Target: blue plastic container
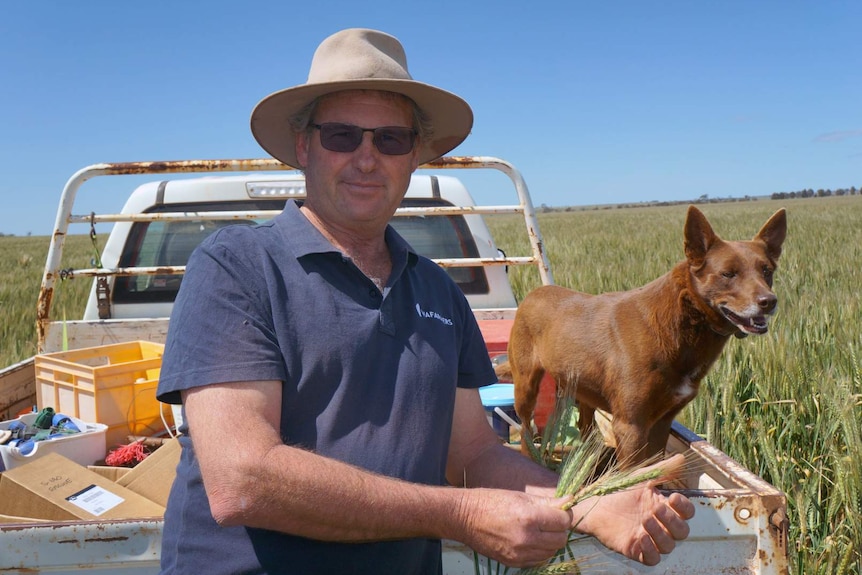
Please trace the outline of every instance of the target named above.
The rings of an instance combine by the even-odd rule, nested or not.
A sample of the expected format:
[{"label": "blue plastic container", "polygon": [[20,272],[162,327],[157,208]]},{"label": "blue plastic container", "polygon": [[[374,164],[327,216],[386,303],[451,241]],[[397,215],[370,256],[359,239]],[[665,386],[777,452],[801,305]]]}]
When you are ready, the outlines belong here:
[{"label": "blue plastic container", "polygon": [[519,434],[517,429],[512,429],[510,424],[494,410],[498,408],[514,421],[520,423],[514,409],[514,384],[508,383],[498,383],[479,388],[482,404],[486,411],[489,422],[499,437],[506,443],[515,443],[519,441]]}]

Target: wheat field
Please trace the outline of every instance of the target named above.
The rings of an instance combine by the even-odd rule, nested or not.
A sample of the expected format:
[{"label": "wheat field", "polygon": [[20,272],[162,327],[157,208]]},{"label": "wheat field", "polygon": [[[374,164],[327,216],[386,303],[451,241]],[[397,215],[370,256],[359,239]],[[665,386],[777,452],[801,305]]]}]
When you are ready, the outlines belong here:
[{"label": "wheat field", "polygon": [[[789,550],[792,573],[809,575],[862,574],[862,360],[862,309],[859,295],[862,284],[862,196],[847,196],[841,197],[715,203],[700,206],[718,234],[725,239],[750,239],[777,208],[788,208],[788,234],[774,282],[780,305],[766,336],[732,339],[701,387],[700,395],[678,417],[684,424],[787,494],[790,525]],[[683,258],[683,229],[686,205],[656,207],[585,209],[539,213],[540,226],[557,284],[591,293],[635,288],[659,276]],[[44,237],[0,237],[0,367],[22,360],[36,353],[35,307],[49,240]],[[511,215],[488,217],[488,223],[498,245],[510,256],[528,255],[523,219]],[[83,279],[60,282],[54,302],[54,317],[80,318],[90,285]],[[90,268],[95,249],[88,236],[70,236],[64,266]],[[510,268],[510,278],[519,299],[541,282],[534,269]]]}]

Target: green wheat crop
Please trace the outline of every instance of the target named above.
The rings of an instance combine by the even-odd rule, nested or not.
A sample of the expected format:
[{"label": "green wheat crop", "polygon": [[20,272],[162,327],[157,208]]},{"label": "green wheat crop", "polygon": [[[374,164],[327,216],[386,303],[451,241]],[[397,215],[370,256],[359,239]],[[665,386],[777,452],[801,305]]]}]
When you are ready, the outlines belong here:
[{"label": "green wheat crop", "polygon": [[[0,320],[0,369],[34,355],[37,349],[36,324],[36,308],[50,239],[46,237],[18,237],[6,236],[0,238]],[[82,317],[91,284],[88,278],[57,281],[55,288],[51,314],[53,319],[78,319]],[[94,268],[92,261],[96,253],[91,238],[86,235],[74,235],[67,238],[63,264],[63,268]],[[105,244],[101,238],[97,238],[97,245]]]},{"label": "green wheat crop", "polygon": [[[862,575],[862,320],[862,196],[710,204],[700,206],[719,235],[726,239],[750,239],[777,208],[787,207],[789,231],[774,283],[780,306],[767,335],[731,341],[701,387],[700,395],[680,415],[681,422],[787,494],[790,529],[791,572],[800,575]],[[584,210],[539,214],[540,226],[557,284],[592,293],[634,288],[662,274],[683,257],[682,235],[686,206]],[[0,367],[32,356],[36,348],[35,309],[48,242],[46,237],[0,237]],[[514,216],[488,216],[488,224],[498,244],[510,257],[529,253],[523,221]],[[54,317],[80,318],[91,282],[84,278],[60,283],[54,307]],[[91,267],[93,248],[88,236],[70,236],[64,267]],[[510,266],[510,277],[518,299],[541,283],[535,270]]]}]

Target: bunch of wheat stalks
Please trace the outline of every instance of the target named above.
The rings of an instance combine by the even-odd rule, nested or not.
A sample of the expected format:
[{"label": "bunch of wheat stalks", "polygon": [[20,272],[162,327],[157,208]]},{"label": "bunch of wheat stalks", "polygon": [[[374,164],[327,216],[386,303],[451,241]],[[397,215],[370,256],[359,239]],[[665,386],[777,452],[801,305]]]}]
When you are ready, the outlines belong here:
[{"label": "bunch of wheat stalks", "polygon": [[[616,464],[608,464],[604,457],[606,447],[602,434],[596,430],[582,438],[575,425],[578,413],[573,399],[562,397],[557,400],[556,410],[549,419],[538,444],[527,443],[531,457],[540,464],[559,473],[559,479],[556,491],[556,497],[573,496],[563,508],[568,509],[591,497],[605,495],[641,485],[648,482],[659,482],[670,480],[677,470],[678,465],[649,465],[659,460],[645,462],[645,467],[625,469]],[[495,571],[491,565],[492,561],[488,560],[486,573],[529,575],[539,575],[580,574],[589,567],[582,558],[576,558],[569,547],[562,549],[544,565],[520,570],[513,569],[497,564]],[[481,557],[474,553],[474,563],[476,575],[480,574]],[[584,536],[573,532],[570,537],[570,541]]]}]

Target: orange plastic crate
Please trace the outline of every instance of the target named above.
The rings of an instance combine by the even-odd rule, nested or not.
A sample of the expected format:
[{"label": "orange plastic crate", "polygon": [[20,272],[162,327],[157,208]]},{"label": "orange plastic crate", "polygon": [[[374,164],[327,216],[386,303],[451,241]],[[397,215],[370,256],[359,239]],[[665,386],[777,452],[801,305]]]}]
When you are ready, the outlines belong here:
[{"label": "orange plastic crate", "polygon": [[38,408],[53,407],[55,411],[86,421],[107,424],[106,442],[109,450],[116,446],[128,443],[127,435],[152,435],[164,430],[160,403],[155,397],[164,349],[164,344],[144,341],[135,341],[39,355],[35,357],[37,404]]}]

